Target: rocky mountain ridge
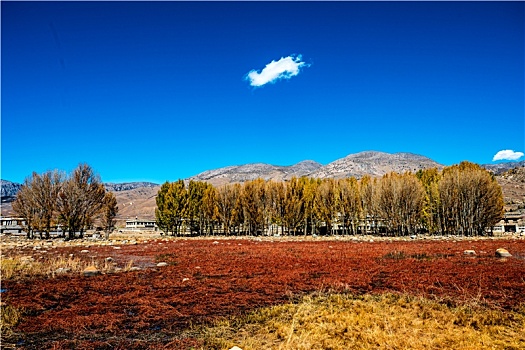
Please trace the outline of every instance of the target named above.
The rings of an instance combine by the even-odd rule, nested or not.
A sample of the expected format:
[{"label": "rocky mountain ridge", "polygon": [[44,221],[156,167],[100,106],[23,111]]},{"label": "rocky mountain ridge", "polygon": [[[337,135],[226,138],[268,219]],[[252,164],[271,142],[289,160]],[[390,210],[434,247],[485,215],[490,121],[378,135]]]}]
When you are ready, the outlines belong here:
[{"label": "rocky mountain ridge", "polygon": [[148,182],[129,182],[127,183],[106,183],[104,184],[107,190],[112,192],[116,192],[132,190],[138,188],[151,188],[159,186],[159,185],[154,183]]},{"label": "rocky mountain ridge", "polygon": [[497,175],[503,174],[504,173],[512,169],[521,167],[525,167],[525,161],[521,161],[517,162],[507,162],[495,164],[486,164],[481,166]]},{"label": "rocky mountain ridge", "polygon": [[314,161],[303,161],[291,166],[278,166],[262,163],[257,163],[234,166],[230,166],[203,172],[187,179],[197,181],[206,181],[216,186],[234,182],[244,182],[261,178],[265,180],[271,180],[279,181],[288,180],[294,177],[308,176],[323,166],[323,165]]},{"label": "rocky mountain ridge", "polygon": [[243,182],[260,178],[267,180],[273,179],[277,181],[288,180],[294,177],[307,176],[317,178],[340,178],[353,176],[360,179],[363,175],[380,176],[393,171],[398,172],[415,171],[426,168],[436,167],[442,169],[442,165],[426,157],[410,153],[398,153],[392,154],[374,151],[366,151],[347,156],[325,165],[312,161],[304,161],[291,166],[277,166],[261,163],[257,163],[238,166],[231,166],[203,172],[188,179],[191,180],[206,181],[215,186],[236,182]]},{"label": "rocky mountain ridge", "polygon": [[14,200],[19,190],[22,185],[20,184],[5,180],[0,180],[0,190],[1,202],[9,202]]},{"label": "rocky mountain ridge", "polygon": [[383,152],[371,151],[367,151],[349,155],[330,163],[309,175],[316,178],[335,178],[352,177],[360,178],[365,175],[376,176],[381,176],[392,171],[400,173],[409,171],[415,172],[421,169],[437,167],[436,168],[440,169],[444,166],[429,158],[420,155],[409,153],[397,153],[391,154]]},{"label": "rocky mountain ridge", "polygon": [[[258,178],[278,180],[285,180],[295,176],[309,176],[323,178],[331,177],[338,178],[348,176],[354,176],[359,177],[363,174],[378,176],[391,171],[416,171],[420,168],[429,167],[443,167],[426,157],[408,153],[391,154],[379,152],[360,152],[337,160],[324,166],[314,161],[304,161],[291,166],[276,166],[260,163],[228,167],[207,171],[188,179],[211,182],[214,186],[232,182],[242,182]],[[118,220],[122,223],[125,219],[137,217],[145,219],[155,219],[156,195],[161,185],[148,182],[134,182],[132,183],[106,183],[106,188],[116,194],[119,210]],[[525,162],[511,162],[497,164],[483,165],[489,170],[495,172],[497,181],[502,186],[505,202],[511,210],[516,207],[523,207],[525,200]],[[2,197],[1,210],[3,216],[14,215],[11,205],[21,185],[10,181],[1,180]],[[498,169],[515,169],[504,172]]]},{"label": "rocky mountain ridge", "polygon": [[[262,163],[257,163],[225,167],[206,171],[185,180],[206,181],[215,186],[236,182],[240,183],[260,178],[267,180],[284,181],[294,177],[308,176],[318,178],[339,178],[353,176],[359,178],[365,175],[380,176],[393,171],[397,172],[416,171],[420,169],[435,167],[441,169],[442,165],[425,156],[409,153],[389,153],[373,151],[367,151],[348,155],[343,158],[338,159],[326,165],[310,160],[303,161],[290,166],[279,166]],[[130,182],[128,183],[106,183],[105,185],[108,190],[116,193],[144,188],[153,190],[161,185],[149,182]],[[3,203],[13,201],[22,184],[1,180],[1,199]],[[482,166],[498,175],[516,167],[525,166],[525,161],[493,164],[487,164]]]}]

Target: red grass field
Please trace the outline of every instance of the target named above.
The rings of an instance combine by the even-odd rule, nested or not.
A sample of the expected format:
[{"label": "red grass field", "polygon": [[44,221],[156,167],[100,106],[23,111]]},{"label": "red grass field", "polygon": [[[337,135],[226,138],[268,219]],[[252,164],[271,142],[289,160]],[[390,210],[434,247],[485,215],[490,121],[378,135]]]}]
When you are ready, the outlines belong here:
[{"label": "red grass field", "polygon": [[[437,241],[431,240],[359,242],[335,240],[331,241],[207,240],[159,240],[124,246],[118,251],[109,246],[89,247],[90,255],[102,259],[111,256],[120,267],[131,260],[143,270],[87,277],[75,275],[16,281],[3,281],[3,297],[11,305],[24,310],[24,317],[12,336],[4,340],[4,347],[15,343],[17,348],[38,349],[180,349],[185,349],[200,345],[187,330],[190,326],[204,324],[220,316],[237,315],[256,308],[290,301],[302,294],[321,290],[359,294],[366,293],[398,292],[435,298],[451,303],[475,302],[502,309],[514,309],[525,302],[525,240],[485,240]],[[84,248],[54,248],[53,255],[76,253]],[[504,259],[495,257],[495,249],[505,247],[514,257]],[[478,255],[471,257],[462,254],[465,249],[474,249]],[[169,266],[155,267],[159,261],[167,262]]]}]

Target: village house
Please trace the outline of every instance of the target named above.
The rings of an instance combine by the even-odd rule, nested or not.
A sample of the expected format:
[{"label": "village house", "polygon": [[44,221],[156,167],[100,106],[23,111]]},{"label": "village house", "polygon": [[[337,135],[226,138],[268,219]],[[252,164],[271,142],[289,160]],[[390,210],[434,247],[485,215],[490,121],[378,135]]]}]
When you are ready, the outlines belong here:
[{"label": "village house", "polygon": [[25,225],[25,220],[21,218],[0,217],[0,233],[13,233],[11,232],[21,233],[23,229],[23,225]]},{"label": "village house", "polygon": [[519,212],[509,212],[505,213],[503,219],[498,222],[491,230],[495,233],[525,233],[525,213]]},{"label": "village house", "polygon": [[158,229],[157,225],[155,220],[141,219],[136,218],[134,219],[130,219],[126,220],[126,224],[125,228],[128,230],[137,231],[147,231],[145,230],[157,231]]}]

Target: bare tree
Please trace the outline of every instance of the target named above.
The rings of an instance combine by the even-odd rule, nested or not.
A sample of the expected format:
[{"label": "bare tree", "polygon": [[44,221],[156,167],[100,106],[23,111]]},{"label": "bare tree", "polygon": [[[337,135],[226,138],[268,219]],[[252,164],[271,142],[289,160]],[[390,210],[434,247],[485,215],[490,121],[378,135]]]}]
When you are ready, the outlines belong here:
[{"label": "bare tree", "polygon": [[31,188],[31,178],[26,178],[23,184],[18,192],[15,200],[12,205],[14,212],[20,217],[24,219],[23,224],[28,239],[33,239],[33,232],[35,221],[35,215],[37,211],[35,204],[32,197]]},{"label": "bare tree", "polygon": [[101,222],[103,228],[105,233],[105,240],[109,239],[109,235],[114,229],[116,220],[115,219],[118,213],[118,209],[117,202],[116,198],[112,192],[106,192],[103,201],[104,204],[102,209]]},{"label": "bare tree", "polygon": [[379,213],[389,232],[398,235],[407,235],[415,232],[420,222],[424,200],[424,190],[422,185],[415,175],[410,173],[400,174],[392,172],[383,176],[380,182],[378,202]]},{"label": "bare tree", "polygon": [[13,208],[17,214],[25,219],[28,238],[31,238],[34,230],[38,231],[42,239],[44,232],[47,240],[50,236],[50,232],[52,228],[56,223],[56,206],[58,194],[60,189],[63,176],[59,171],[55,170],[46,172],[41,175],[34,172],[31,177],[26,179],[13,205]]},{"label": "bare tree", "polygon": [[372,178],[368,175],[366,175],[359,181],[360,195],[361,201],[362,217],[364,228],[364,233],[368,233],[369,226],[373,233],[377,233],[378,228],[379,224],[378,205],[378,198],[379,186],[377,178]]},{"label": "bare tree", "polygon": [[327,234],[332,234],[332,228],[334,219],[336,214],[338,194],[337,193],[338,189],[336,183],[334,179],[323,179],[317,188],[315,195],[314,202],[315,208],[315,212],[320,221],[324,222],[327,230]]},{"label": "bare tree", "polygon": [[206,227],[206,231],[211,235],[213,234],[214,227],[218,217],[217,193],[214,187],[210,183],[205,183],[206,186],[203,195],[201,208],[203,220]]},{"label": "bare tree", "polygon": [[284,206],[284,213],[283,220],[288,231],[292,231],[293,235],[297,234],[297,230],[303,226],[305,218],[305,212],[304,189],[303,183],[297,178],[293,177],[286,185],[285,189]]},{"label": "bare tree", "polygon": [[343,232],[346,233],[348,225],[350,226],[352,235],[357,232],[357,228],[361,214],[361,200],[358,181],[353,177],[341,179],[337,182],[339,188],[338,195],[339,195],[338,202],[339,211],[343,220]]},{"label": "bare tree", "polygon": [[264,232],[265,226],[267,222],[267,209],[266,190],[265,181],[262,179],[257,179],[244,183],[241,194],[243,211],[245,221],[249,234],[256,234]]},{"label": "bare tree", "polygon": [[74,238],[78,231],[81,239],[88,223],[96,217],[103,207],[105,193],[105,189],[98,176],[88,164],[80,164],[73,172],[71,176],[65,181],[58,195],[58,204],[59,218],[68,232],[69,238]]},{"label": "bare tree", "polygon": [[275,233],[274,229],[276,224],[282,228],[284,224],[285,191],[286,185],[284,182],[276,181],[268,181],[266,192],[267,190],[268,205],[269,217],[271,228],[271,233],[274,234]]},{"label": "bare tree", "polygon": [[476,164],[465,162],[444,169],[442,178],[438,184],[440,199],[440,204],[439,213],[442,225],[442,231],[449,234],[453,233],[463,235],[484,235],[487,228],[491,227],[499,221],[503,214],[503,198],[501,188],[491,174]]},{"label": "bare tree", "polygon": [[38,210],[37,215],[40,226],[39,229],[41,236],[44,231],[47,239],[49,239],[51,228],[51,226],[55,224],[56,220],[56,214],[58,193],[59,193],[63,177],[62,173],[55,170],[46,172],[44,174],[40,175],[33,173],[32,192],[34,200]]}]

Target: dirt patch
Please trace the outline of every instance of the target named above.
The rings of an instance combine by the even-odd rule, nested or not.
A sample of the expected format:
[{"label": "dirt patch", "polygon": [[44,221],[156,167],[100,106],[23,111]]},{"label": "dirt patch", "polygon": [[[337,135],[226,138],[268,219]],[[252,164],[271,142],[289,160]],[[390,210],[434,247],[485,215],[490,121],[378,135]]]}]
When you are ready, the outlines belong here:
[{"label": "dirt patch", "polygon": [[[121,246],[119,250],[109,246],[89,247],[89,255],[112,258],[120,265],[131,261],[142,270],[89,277],[73,275],[18,281],[3,281],[3,297],[11,305],[24,310],[23,320],[15,330],[16,334],[3,342],[6,346],[16,344],[18,348],[134,349],[155,348],[190,348],[198,343],[187,330],[191,325],[206,323],[220,316],[237,315],[256,308],[286,302],[302,294],[320,290],[346,291],[359,294],[366,293],[398,292],[444,299],[452,303],[475,302],[502,309],[512,309],[524,304],[525,298],[525,240],[407,241],[357,242],[349,241],[267,241],[233,240],[155,240],[135,245]],[[494,253],[499,246],[508,249],[515,257],[504,259],[495,258]],[[57,247],[52,254],[70,254],[80,248]],[[464,256],[463,250],[475,249],[477,256]],[[156,267],[157,262],[166,262],[168,266]]]}]

